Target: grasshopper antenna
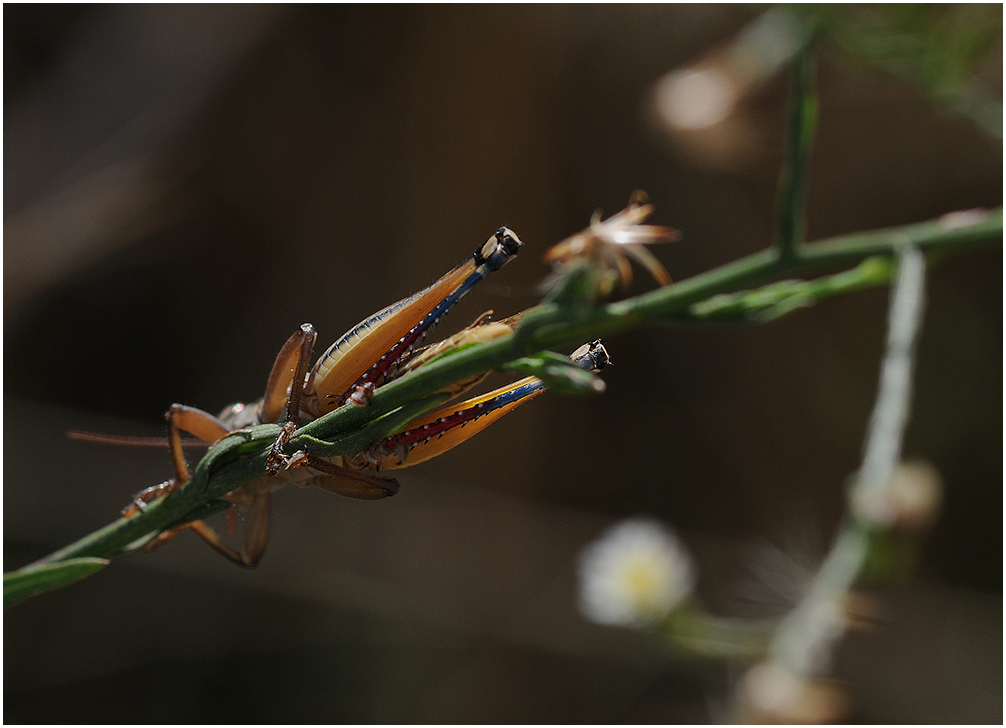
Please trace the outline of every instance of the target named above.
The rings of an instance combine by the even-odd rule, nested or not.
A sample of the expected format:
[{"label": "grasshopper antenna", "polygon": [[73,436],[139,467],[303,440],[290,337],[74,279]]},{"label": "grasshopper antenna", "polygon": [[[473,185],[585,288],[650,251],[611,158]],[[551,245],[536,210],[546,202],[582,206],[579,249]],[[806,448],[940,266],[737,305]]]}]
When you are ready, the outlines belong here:
[{"label": "grasshopper antenna", "polygon": [[[68,439],[106,445],[131,447],[168,448],[169,444],[167,438],[161,437],[124,435],[120,435],[79,430],[70,430],[66,432]],[[209,443],[200,439],[186,438],[182,440],[182,447],[209,447]]]}]

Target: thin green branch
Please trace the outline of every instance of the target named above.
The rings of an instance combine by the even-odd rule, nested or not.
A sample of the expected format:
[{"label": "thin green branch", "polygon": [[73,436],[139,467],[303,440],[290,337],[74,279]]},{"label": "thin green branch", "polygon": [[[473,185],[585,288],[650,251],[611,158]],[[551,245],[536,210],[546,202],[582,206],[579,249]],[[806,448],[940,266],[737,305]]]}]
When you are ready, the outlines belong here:
[{"label": "thin green branch", "polygon": [[[588,339],[623,332],[646,323],[677,324],[691,305],[716,295],[771,282],[783,276],[802,275],[822,270],[852,267],[872,256],[890,256],[903,245],[913,245],[933,256],[941,256],[999,242],[1002,238],[1002,208],[992,211],[969,211],[953,213],[931,221],[898,227],[841,236],[798,248],[792,261],[783,261],[775,249],[771,248],[677,283],[627,300],[583,310],[543,305],[527,315],[522,324],[534,330],[521,334],[534,350],[570,347]],[[504,338],[497,344],[504,347],[509,340]]]},{"label": "thin green branch", "polygon": [[691,305],[686,312],[688,317],[704,323],[716,322],[762,324],[784,316],[832,297],[870,288],[890,284],[893,268],[889,258],[877,256],[865,260],[853,269],[808,281],[796,280],[783,280],[758,289],[718,295]]},{"label": "thin green branch", "polygon": [[770,644],[775,622],[723,618],[708,614],[696,604],[672,612],[661,626],[660,635],[674,648],[690,655],[708,658],[753,659],[763,655]]},{"label": "thin green branch", "polygon": [[818,104],[814,88],[814,74],[815,66],[809,42],[794,57],[791,72],[789,107],[786,142],[784,146],[785,157],[781,168],[777,201],[777,224],[775,244],[783,260],[788,260],[794,256],[796,248],[805,241],[806,203],[810,156],[816,129]]}]

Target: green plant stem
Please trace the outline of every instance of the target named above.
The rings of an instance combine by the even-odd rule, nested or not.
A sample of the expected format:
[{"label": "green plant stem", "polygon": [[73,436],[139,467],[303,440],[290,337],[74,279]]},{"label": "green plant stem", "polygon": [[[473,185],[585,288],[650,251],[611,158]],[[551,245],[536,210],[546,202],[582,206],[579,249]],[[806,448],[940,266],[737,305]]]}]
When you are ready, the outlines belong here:
[{"label": "green plant stem", "polygon": [[28,571],[14,572],[4,577],[4,605],[12,604],[44,591],[61,586],[86,577],[108,565],[109,560],[94,558],[78,558],[42,566]]},{"label": "green plant stem", "polygon": [[866,259],[854,268],[840,273],[808,281],[796,280],[783,280],[757,289],[717,295],[689,306],[688,313],[696,322],[707,323],[714,322],[758,324],[768,322],[832,297],[868,288],[889,284],[892,272],[892,265],[888,257],[877,256]]},{"label": "green plant stem", "polygon": [[[513,335],[458,351],[378,389],[368,407],[345,406],[302,427],[292,436],[290,446],[329,455],[359,453],[360,429],[371,425],[366,436],[375,439],[383,436],[378,419],[404,407],[427,408],[437,401],[435,393],[451,384],[545,350],[573,348],[586,341],[656,323],[675,325],[690,321],[689,307],[717,295],[823,269],[854,266],[871,256],[890,256],[908,244],[934,254],[949,254],[1002,240],[1002,209],[956,213],[928,222],[837,237],[810,245],[797,246],[788,260],[776,248],[771,248],[669,286],[627,300],[589,307],[544,304],[527,312]],[[130,519],[122,518],[16,573],[23,573],[37,566],[83,557],[111,558],[134,550],[164,530],[185,523],[226,494],[262,476],[267,451],[279,432],[278,425],[264,425],[231,435],[212,446],[195,470],[189,483],[168,497],[156,500]],[[383,427],[393,427],[397,418],[391,416]]]},{"label": "green plant stem", "polygon": [[775,244],[783,261],[794,257],[796,247],[805,241],[806,202],[810,155],[814,139],[817,119],[817,98],[813,88],[814,66],[813,56],[808,42],[795,56],[792,64],[786,142],[784,146],[785,156],[780,174]]},{"label": "green plant stem", "polygon": [[[884,498],[900,458],[902,437],[908,419],[914,346],[922,321],[925,260],[916,248],[907,247],[899,256],[898,274],[890,305],[887,343],[880,379],[880,386],[867,437],[863,462],[850,496],[850,505],[855,499]],[[790,673],[806,678],[815,678],[828,663],[832,646],[844,630],[846,597],[867,564],[876,533],[884,528],[880,523],[857,516],[855,507],[850,512],[827,557],[815,575],[803,600],[780,624],[770,650],[770,659]]]},{"label": "green plant stem", "polygon": [[[134,550],[162,531],[186,522],[187,515],[201,509],[235,489],[261,476],[264,472],[267,450],[279,433],[279,426],[267,425],[256,428],[251,432],[231,435],[214,445],[200,463],[187,484],[172,495],[152,501],[136,517],[120,518],[112,523],[20,570],[24,572],[34,567],[83,557],[112,558]],[[223,466],[220,460],[230,460],[250,450],[254,453]]]},{"label": "green plant stem", "polygon": [[660,626],[659,634],[680,653],[706,658],[752,659],[762,656],[770,643],[776,623],[769,621],[758,621],[717,617],[706,613],[696,602],[672,612]]},{"label": "green plant stem", "polygon": [[[1002,238],[1002,208],[992,211],[953,213],[931,221],[881,230],[851,234],[797,247],[793,259],[783,260],[776,249],[771,248],[669,286],[627,300],[582,310],[543,305],[526,315],[522,324],[534,329],[525,335],[528,345],[534,350],[568,347],[589,339],[623,332],[646,323],[674,324],[688,318],[687,309],[693,304],[716,295],[770,282],[785,276],[801,275],[822,270],[855,266],[870,256],[890,256],[904,245],[913,245],[928,253],[942,255],[1000,242]],[[502,339],[496,345],[504,348],[511,340]]]}]

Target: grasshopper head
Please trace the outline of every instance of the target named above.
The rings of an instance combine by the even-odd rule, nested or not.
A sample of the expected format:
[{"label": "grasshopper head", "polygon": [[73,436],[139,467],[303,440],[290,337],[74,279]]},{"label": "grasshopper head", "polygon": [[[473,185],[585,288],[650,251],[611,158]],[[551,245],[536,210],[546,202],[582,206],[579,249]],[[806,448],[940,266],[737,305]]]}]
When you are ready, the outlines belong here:
[{"label": "grasshopper head", "polygon": [[474,254],[474,261],[477,266],[487,265],[493,271],[500,268],[517,254],[522,244],[516,234],[508,228],[501,226]]}]

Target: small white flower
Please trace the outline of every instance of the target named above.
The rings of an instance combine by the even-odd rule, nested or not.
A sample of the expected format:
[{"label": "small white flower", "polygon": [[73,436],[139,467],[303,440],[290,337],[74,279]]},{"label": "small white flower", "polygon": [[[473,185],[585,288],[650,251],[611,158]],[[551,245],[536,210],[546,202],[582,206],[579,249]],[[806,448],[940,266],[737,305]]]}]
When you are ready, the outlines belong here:
[{"label": "small white flower", "polygon": [[638,626],[650,625],[661,620],[691,594],[695,579],[690,557],[683,545],[671,531],[656,521],[635,519],[626,521],[608,530],[602,538],[586,547],[580,557],[579,571],[581,583],[579,607],[586,618],[599,623]]}]

